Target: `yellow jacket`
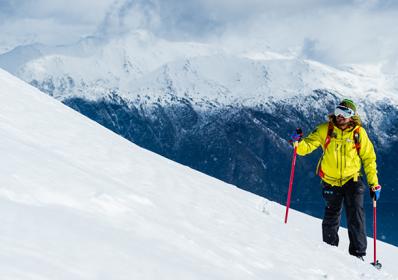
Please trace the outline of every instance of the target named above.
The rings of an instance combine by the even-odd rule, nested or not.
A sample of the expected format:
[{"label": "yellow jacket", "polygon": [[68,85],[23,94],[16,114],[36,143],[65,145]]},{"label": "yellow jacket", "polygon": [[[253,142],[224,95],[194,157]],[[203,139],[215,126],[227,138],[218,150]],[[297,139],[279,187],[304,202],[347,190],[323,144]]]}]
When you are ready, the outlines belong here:
[{"label": "yellow jacket", "polygon": [[[366,174],[368,184],[370,187],[378,185],[377,169],[376,162],[376,156],[373,145],[370,140],[364,128],[360,126],[359,133],[359,139],[360,147],[359,156],[355,146],[354,137],[354,132],[357,127],[349,128],[343,131],[334,125],[333,134],[330,139],[330,143],[324,151],[322,156],[318,164],[318,168],[317,172],[321,176],[322,180],[334,186],[341,186],[351,179],[357,180],[361,170],[362,163]],[[323,150],[328,131],[328,121],[318,126],[311,134],[304,138],[298,143],[297,154],[303,156],[312,152],[320,146]]]}]

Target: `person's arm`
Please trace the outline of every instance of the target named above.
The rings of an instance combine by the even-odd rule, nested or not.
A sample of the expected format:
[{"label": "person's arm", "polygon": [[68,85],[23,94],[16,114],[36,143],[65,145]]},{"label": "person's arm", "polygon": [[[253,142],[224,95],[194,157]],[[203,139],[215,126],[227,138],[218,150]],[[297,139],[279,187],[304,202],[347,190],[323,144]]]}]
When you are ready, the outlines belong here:
[{"label": "person's arm", "polygon": [[367,179],[368,185],[371,187],[379,185],[377,174],[376,154],[375,153],[373,145],[366,132],[365,129],[361,128],[360,133],[360,150],[359,154],[362,161],[362,162]]},{"label": "person's arm", "polygon": [[318,126],[315,130],[306,137],[304,138],[298,143],[297,154],[303,156],[308,154],[312,152],[320,146],[322,145],[325,139],[321,135],[323,130],[322,126]]}]

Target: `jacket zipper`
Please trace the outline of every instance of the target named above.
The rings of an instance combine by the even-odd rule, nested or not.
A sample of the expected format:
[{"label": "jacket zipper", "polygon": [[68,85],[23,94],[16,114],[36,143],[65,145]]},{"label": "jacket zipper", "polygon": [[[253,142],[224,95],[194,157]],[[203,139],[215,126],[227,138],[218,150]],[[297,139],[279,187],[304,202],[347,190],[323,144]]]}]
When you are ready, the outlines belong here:
[{"label": "jacket zipper", "polygon": [[341,146],[341,150],[340,154],[341,158],[340,169],[340,185],[342,185],[342,181],[343,177],[342,178],[343,164],[343,145],[344,147],[343,142],[344,144],[343,139],[344,131],[342,131],[341,138],[342,143]]}]

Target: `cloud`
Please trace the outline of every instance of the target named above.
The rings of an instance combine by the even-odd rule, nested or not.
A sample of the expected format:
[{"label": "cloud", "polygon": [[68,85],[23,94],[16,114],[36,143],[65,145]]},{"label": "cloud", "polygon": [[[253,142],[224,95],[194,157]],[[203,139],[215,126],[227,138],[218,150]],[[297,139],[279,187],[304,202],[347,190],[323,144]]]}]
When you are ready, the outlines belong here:
[{"label": "cloud", "polygon": [[172,0],[133,0],[115,2],[101,26],[109,34],[117,34],[117,30],[124,32],[136,28],[146,28],[158,35],[169,39],[215,41],[227,47],[235,50],[254,49],[269,49],[280,52],[289,52],[305,58],[315,59],[328,64],[357,63],[373,63],[389,59],[395,56],[395,47],[398,43],[398,31],[395,27],[398,23],[398,2],[383,0],[337,0],[333,1],[323,0],[266,0],[192,0],[188,1]]},{"label": "cloud", "polygon": [[219,24],[218,19],[210,17],[206,8],[205,1],[194,0],[188,1],[170,0],[166,1],[158,0],[125,0],[123,1],[115,1],[109,9],[104,19],[99,26],[98,33],[107,35],[124,33],[134,29],[141,28],[147,29],[159,36],[165,37],[169,39],[190,39],[202,37],[216,30]]},{"label": "cloud", "polygon": [[38,0],[34,1],[28,0],[20,0],[16,1],[8,0],[0,0],[0,32],[2,35],[0,39],[0,49],[7,50],[19,44],[34,43],[40,42],[47,44],[62,44],[71,43],[78,40],[82,37],[92,34],[104,16],[105,12],[114,0],[81,0],[77,1],[73,0],[59,0],[55,1],[47,0]]},{"label": "cloud", "polygon": [[32,1],[28,0],[10,1],[0,0],[0,31],[3,35],[0,44],[6,42],[34,41],[52,44],[70,43],[84,36],[95,34],[105,36],[115,36],[137,28],[149,30],[158,36],[173,40],[192,40],[216,42],[234,51],[253,49],[293,53],[304,58],[314,59],[330,64],[355,63],[373,63],[398,57],[396,47],[398,43],[398,1],[388,0],[249,0],[116,0],[42,0]]},{"label": "cloud", "polygon": [[[272,5],[260,6],[253,5],[255,16],[247,16],[244,21],[229,20],[225,25],[225,32],[220,36],[230,45],[239,45],[239,41],[251,48],[266,46],[270,49],[276,51],[294,53],[305,58],[315,59],[322,62],[334,65],[346,63],[375,63],[396,57],[397,51],[395,47],[398,43],[398,31],[395,27],[398,23],[398,4],[387,1],[331,1],[327,3],[323,1],[290,1],[292,5],[283,10],[280,6],[273,9]],[[283,1],[286,5],[289,1]]]}]

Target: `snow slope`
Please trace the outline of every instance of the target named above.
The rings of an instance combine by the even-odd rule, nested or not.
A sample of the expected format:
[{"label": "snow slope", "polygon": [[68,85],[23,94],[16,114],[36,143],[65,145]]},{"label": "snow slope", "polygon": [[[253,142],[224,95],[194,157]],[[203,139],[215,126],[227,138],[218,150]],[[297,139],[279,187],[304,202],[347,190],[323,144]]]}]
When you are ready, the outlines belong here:
[{"label": "snow slope", "polygon": [[348,255],[346,230],[341,231],[342,243],[339,248],[327,246],[321,242],[320,220],[292,210],[288,225],[283,224],[284,207],[156,155],[131,143],[72,110],[4,71],[0,70],[0,253],[0,279],[66,279],[229,279],[398,279],[398,268],[396,264],[397,247],[379,242],[379,257],[385,268],[379,272],[368,264],[373,251],[369,248],[366,264]]}]

